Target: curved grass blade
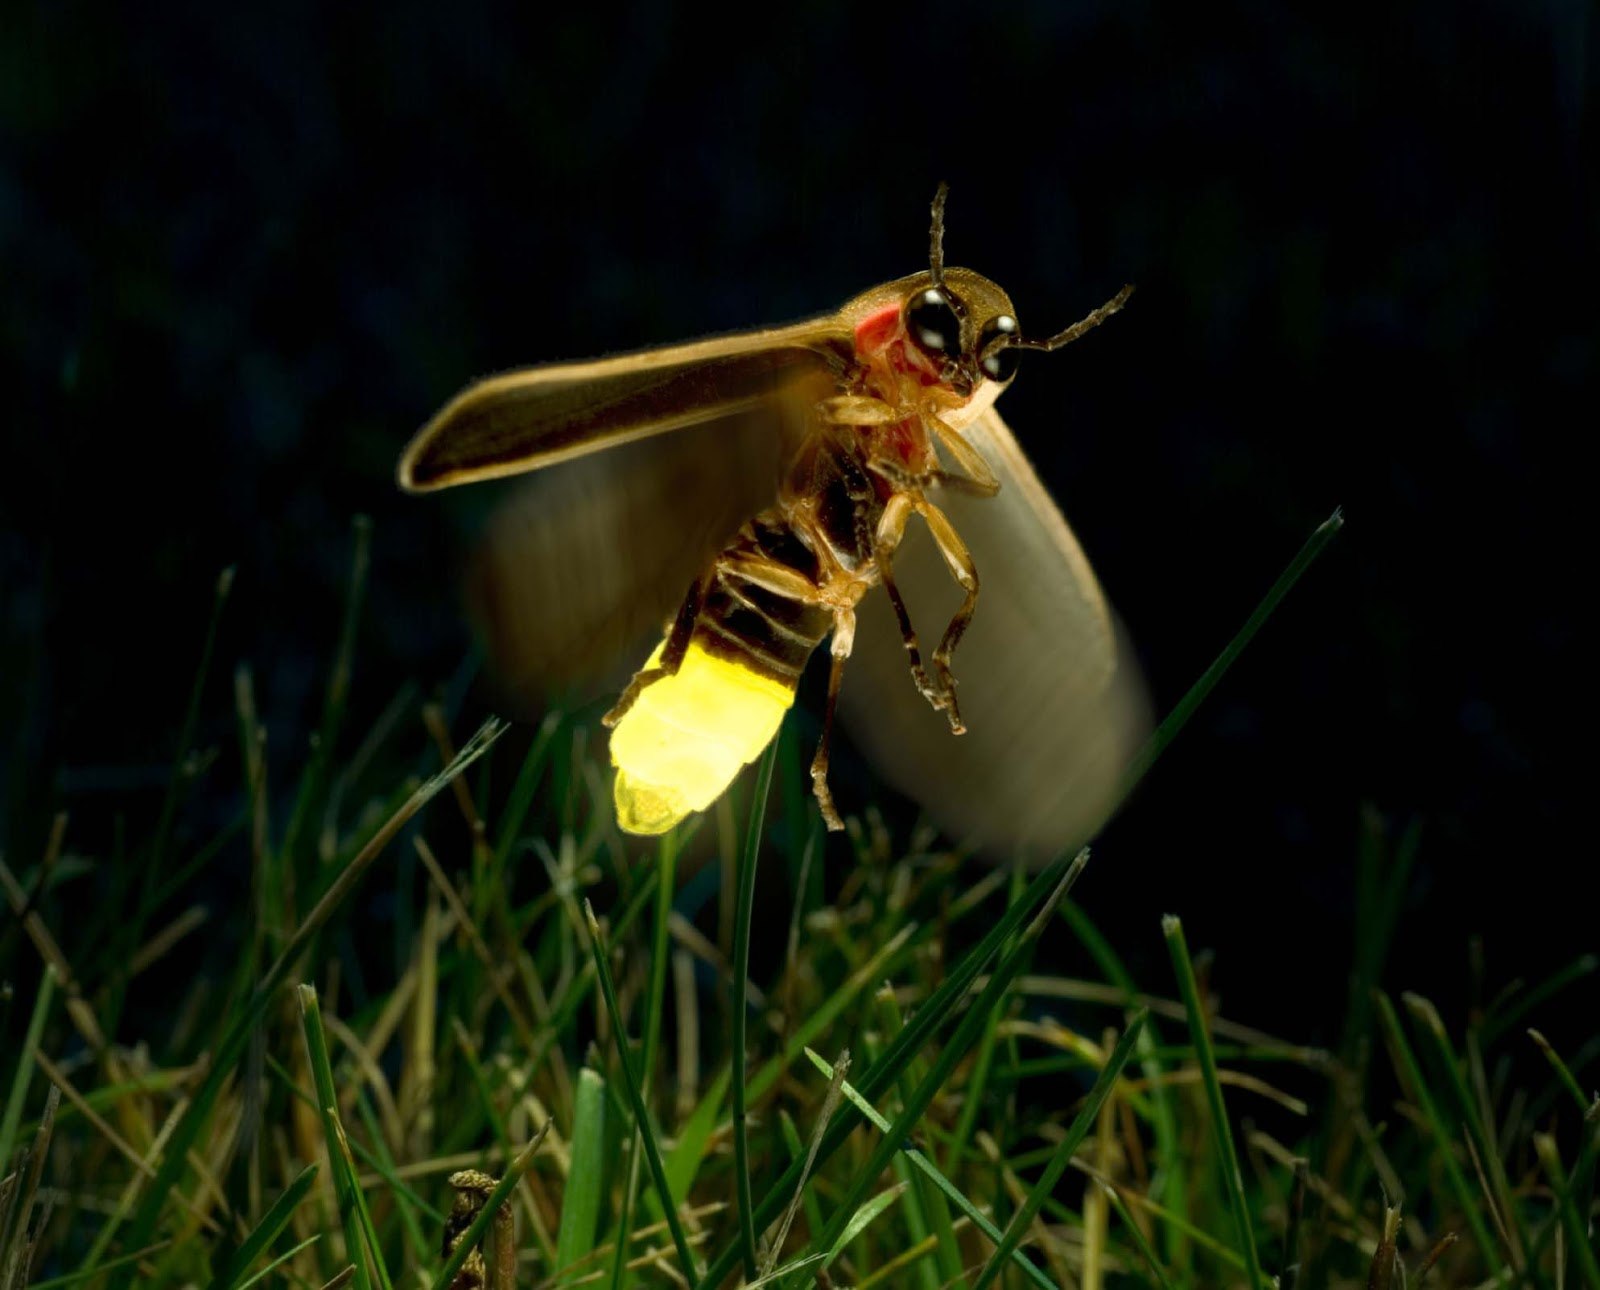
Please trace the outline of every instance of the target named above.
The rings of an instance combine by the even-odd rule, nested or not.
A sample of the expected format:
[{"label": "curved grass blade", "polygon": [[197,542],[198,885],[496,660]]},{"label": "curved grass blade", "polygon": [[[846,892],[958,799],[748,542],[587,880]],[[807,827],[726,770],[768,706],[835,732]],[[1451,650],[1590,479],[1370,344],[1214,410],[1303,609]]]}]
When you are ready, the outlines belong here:
[{"label": "curved grass blade", "polygon": [[[925,1154],[915,1147],[903,1145],[901,1149],[906,1158],[930,1180],[997,1247],[1004,1235],[976,1205],[949,1180]],[[847,1081],[842,1084],[843,1095],[881,1132],[889,1131],[890,1122]],[[1056,1290],[1055,1284],[1019,1250],[1014,1250],[1010,1258],[1023,1273],[1042,1290]],[[835,1072],[821,1056],[808,1048],[805,1053],[815,1067],[831,1079]]]},{"label": "curved grass blade", "polygon": [[482,1208],[462,1234],[454,1250],[433,1282],[433,1290],[449,1290],[469,1255],[482,1241],[491,1226],[497,1221],[502,1207],[508,1204],[513,1192],[531,1165],[534,1157],[550,1128],[550,1122],[546,1119],[526,1146],[507,1166],[504,1174],[489,1194]]},{"label": "curved grass blade", "polygon": [[[1076,858],[1059,857],[1036,876],[1021,899],[1011,904],[987,934],[953,966],[946,978],[870,1066],[857,1086],[863,1097],[870,1100],[881,1095],[951,1013],[977,977],[1016,930],[1063,881],[1063,875],[1075,876],[1082,863],[1083,852]],[[778,1218],[788,1204],[804,1170],[805,1161],[794,1161],[770,1188],[756,1209],[755,1224],[762,1231]],[[817,1151],[814,1164],[819,1168],[836,1152],[860,1120],[852,1108],[842,1108]],[[723,1282],[740,1256],[736,1244],[719,1253],[697,1285],[698,1290],[711,1290]]]},{"label": "curved grass blade", "polygon": [[856,1177],[819,1244],[831,1248],[843,1227],[859,1207],[868,1188],[890,1163],[896,1152],[980,1034],[991,1011],[997,1009],[1014,979],[1030,959],[1034,944],[1059,903],[1081,873],[1088,855],[1081,851],[1026,929],[1022,932],[994,970],[984,988],[962,1016],[950,1038],[926,1076],[918,1084]]},{"label": "curved grass blade", "polygon": [[[628,1050],[624,1024],[606,957],[604,941],[591,905],[585,899],[584,908],[596,970],[606,1004],[612,1019],[613,1036],[624,1080],[652,1176],[685,1276],[697,1279],[699,1272],[672,1198],[660,1151]],[[620,1233],[619,1240],[625,1239],[626,1233]]]},{"label": "curved grass blade", "polygon": [[212,1279],[208,1290],[229,1290],[239,1284],[239,1279],[280,1234],[315,1181],[320,1166],[314,1163],[303,1169],[275,1200],[261,1220]]},{"label": "curved grass blade", "polygon": [[[384,848],[428,801],[483,755],[508,727],[507,723],[492,717],[468,740],[452,763],[418,787],[401,807],[370,837],[309,913],[249,997],[239,1005],[188,1108],[174,1128],[156,1175],[145,1187],[126,1240],[133,1245],[147,1244],[166,1202],[188,1165],[188,1153],[212,1115],[225,1083],[232,1078],[257,1022],[276,996],[290,970]],[[121,1271],[111,1284],[119,1290],[130,1285],[131,1271]]]},{"label": "curved grass blade", "polygon": [[1254,1290],[1267,1290],[1243,1189],[1243,1181],[1222,1095],[1208,1024],[1200,1001],[1197,983],[1179,917],[1168,915],[1163,920],[1163,931],[1168,944],[1183,1001],[1189,1018],[1189,1026],[1210,1110],[1218,1154],[1224,1173],[1224,1187],[1233,1216],[1249,1282]]},{"label": "curved grass blade", "polygon": [[748,1004],[747,993],[750,940],[756,870],[767,801],[779,741],[771,741],[761,760],[738,875],[731,990],[732,1068],[732,1120],[739,1236],[746,1280],[754,1281],[758,1276],[749,1160],[746,1081]]},{"label": "curved grass blade", "polygon": [[570,1166],[563,1195],[553,1270],[558,1277],[588,1256],[594,1246],[605,1174],[605,1119],[606,1103],[604,1080],[597,1072],[585,1066],[578,1074],[572,1135],[569,1145]]},{"label": "curved grass blade", "polygon": [[1134,1016],[1113,1050],[1083,1105],[1055,1150],[1039,1181],[1030,1192],[1022,1207],[1014,1213],[1001,1240],[973,1284],[972,1290],[985,1290],[993,1284],[1065,1170],[1078,1146],[1094,1124],[1102,1106],[1131,1057],[1148,1013],[1142,1010]]},{"label": "curved grass blade", "polygon": [[337,1110],[337,1097],[316,990],[310,984],[301,984],[297,991],[308,1052],[337,1201],[346,1242],[346,1254],[355,1268],[354,1283],[361,1290],[370,1285],[369,1261],[383,1290],[393,1290],[382,1261],[381,1251],[348,1150]]},{"label": "curved grass blade", "polygon": [[1124,778],[1120,799],[1125,799],[1150,769],[1284,598],[1345,523],[1341,510],[1337,510],[1314,531],[1238,631],[1206,671],[1156,729],[1135,758]]}]

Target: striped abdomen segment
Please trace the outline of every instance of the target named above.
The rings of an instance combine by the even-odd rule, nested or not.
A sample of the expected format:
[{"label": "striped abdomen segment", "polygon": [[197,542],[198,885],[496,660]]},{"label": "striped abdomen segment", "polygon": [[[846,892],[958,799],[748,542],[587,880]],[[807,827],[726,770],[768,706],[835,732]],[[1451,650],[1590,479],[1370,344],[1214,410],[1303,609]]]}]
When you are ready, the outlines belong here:
[{"label": "striped abdomen segment", "polygon": [[[713,802],[774,737],[793,698],[805,662],[832,626],[832,612],[821,604],[764,586],[752,570],[763,564],[777,564],[815,582],[816,560],[775,510],[753,520],[714,565],[679,668],[646,686],[612,731],[610,747],[617,773],[614,793],[619,825],[630,833],[659,834]],[[661,642],[644,667],[658,667],[669,641]]]}]

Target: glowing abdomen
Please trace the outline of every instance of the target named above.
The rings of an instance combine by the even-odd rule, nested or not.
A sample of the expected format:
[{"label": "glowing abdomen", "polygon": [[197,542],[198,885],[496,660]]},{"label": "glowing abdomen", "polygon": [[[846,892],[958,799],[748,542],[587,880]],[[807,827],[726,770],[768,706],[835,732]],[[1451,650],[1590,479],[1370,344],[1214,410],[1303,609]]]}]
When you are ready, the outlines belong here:
[{"label": "glowing abdomen", "polygon": [[[617,769],[614,794],[618,823],[626,832],[651,835],[665,832],[693,812],[705,809],[726,790],[741,768],[756,758],[775,735],[794,697],[795,686],[707,649],[699,638],[692,640],[679,671],[649,684],[611,732],[611,758]],[[665,643],[652,653],[645,667],[657,666]]]}]

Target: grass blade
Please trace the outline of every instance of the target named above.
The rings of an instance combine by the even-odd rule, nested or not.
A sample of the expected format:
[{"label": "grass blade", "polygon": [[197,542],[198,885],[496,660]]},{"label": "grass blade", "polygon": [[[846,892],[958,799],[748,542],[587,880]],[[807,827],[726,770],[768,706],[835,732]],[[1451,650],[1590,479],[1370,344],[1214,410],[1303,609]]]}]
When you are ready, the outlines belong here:
[{"label": "grass blade", "polygon": [[1265,1290],[1266,1282],[1261,1266],[1243,1188],[1243,1180],[1221,1090],[1207,1019],[1200,1000],[1198,987],[1183,932],[1181,920],[1170,915],[1163,918],[1163,927],[1184,1004],[1209,1106],[1219,1159],[1223,1169],[1225,1190],[1234,1219],[1250,1285],[1256,1290]]},{"label": "grass blade", "polygon": [[301,984],[297,992],[310,1065],[313,1076],[340,1216],[346,1240],[346,1254],[355,1268],[354,1281],[359,1290],[365,1290],[371,1283],[368,1267],[369,1257],[378,1274],[378,1283],[386,1290],[392,1290],[365,1207],[359,1181],[350,1161],[338,1115],[336,1090],[321,1019],[317,993],[313,985]]},{"label": "grass blade", "polygon": [[[885,1168],[979,1035],[991,1011],[998,1009],[1011,983],[1031,956],[1033,946],[1054,910],[1081,873],[1088,856],[1086,851],[1079,853],[1041,909],[998,964],[977,999],[968,1007],[935,1063],[910,1096],[866,1163],[855,1175],[855,1179],[819,1244],[831,1249],[843,1227],[859,1207],[867,1190]],[[901,1034],[911,1031],[909,1024]]]},{"label": "grass blade", "polygon": [[[975,1204],[951,1182],[923,1152],[913,1146],[903,1145],[901,1149],[906,1158],[930,1180],[997,1247],[1004,1235]],[[891,1123],[846,1080],[842,1085],[842,1094],[881,1132],[888,1132]],[[1019,1269],[1042,1290],[1056,1290],[1054,1283],[1018,1249],[1009,1256]],[[814,1051],[807,1049],[807,1056],[819,1071],[830,1078],[834,1078],[834,1070]]]},{"label": "grass blade", "polygon": [[432,1284],[434,1290],[449,1290],[468,1257],[480,1244],[491,1226],[498,1221],[501,1209],[509,1203],[512,1194],[529,1168],[550,1127],[547,1119],[526,1146],[507,1166],[505,1173],[489,1193],[481,1209],[461,1235],[453,1251]]},{"label": "grass blade", "polygon": [[1119,798],[1126,798],[1176,737],[1193,714],[1299,579],[1343,526],[1342,511],[1337,510],[1328,519],[1318,526],[1241,627],[1202,676],[1152,734],[1129,767]]},{"label": "grass blade", "polygon": [[261,1220],[212,1279],[208,1290],[229,1290],[239,1284],[239,1278],[249,1271],[252,1264],[277,1238],[315,1181],[320,1166],[313,1163],[305,1167],[276,1199]]},{"label": "grass blade", "polygon": [[1131,1019],[1127,1029],[1113,1050],[1086,1100],[1053,1153],[1046,1169],[1022,1206],[1013,1215],[1001,1240],[973,1284],[972,1290],[987,1290],[999,1275],[1011,1253],[1016,1250],[1025,1232],[1032,1223],[1099,1114],[1101,1107],[1130,1059],[1148,1013],[1142,1010]]},{"label": "grass blade", "polygon": [[905,1189],[904,1184],[896,1184],[863,1203],[853,1214],[829,1249],[822,1265],[823,1270],[837,1259],[844,1249],[899,1197]]},{"label": "grass blade", "polygon": [[[699,1272],[672,1198],[660,1151],[628,1050],[624,1019],[620,1009],[606,956],[604,941],[591,905],[586,899],[584,907],[596,970],[606,1005],[611,1015],[613,1035],[625,1086],[633,1109],[646,1158],[685,1276],[692,1279],[698,1277]],[[619,1233],[619,1240],[625,1239],[627,1233]]]},{"label": "grass blade", "polygon": [[605,1149],[605,1123],[606,1101],[604,1080],[597,1072],[585,1066],[578,1075],[572,1136],[569,1145],[570,1166],[562,1201],[555,1256],[552,1271],[558,1277],[589,1254],[593,1248],[606,1172]]},{"label": "grass blade", "polygon": [[1437,1105],[1428,1088],[1416,1056],[1405,1036],[1391,1001],[1385,992],[1375,991],[1374,998],[1390,1047],[1393,1060],[1404,1087],[1415,1102],[1432,1134],[1438,1158],[1486,1263],[1497,1275],[1504,1266],[1499,1247],[1486,1228],[1473,1191],[1456,1158],[1453,1135],[1444,1122]]},{"label": "grass blade", "polygon": [[[1086,852],[1074,858],[1060,857],[1037,875],[1020,900],[1013,902],[986,935],[959,960],[939,987],[933,992],[865,1073],[857,1087],[869,1101],[883,1093],[949,1015],[975,979],[1016,930],[1063,881],[1063,875],[1074,877],[1082,866]],[[754,1225],[763,1231],[786,1208],[803,1171],[803,1162],[796,1161],[778,1178],[757,1207]],[[844,1108],[829,1129],[816,1154],[815,1168],[827,1162],[854,1129],[859,1117]],[[718,1255],[697,1284],[698,1290],[711,1290],[723,1282],[739,1257],[737,1246],[731,1246]]]},{"label": "grass blade", "polygon": [[[401,807],[377,829],[308,914],[250,996],[238,1006],[228,1028],[212,1056],[210,1066],[171,1136],[156,1175],[145,1188],[126,1240],[135,1246],[148,1244],[157,1221],[187,1164],[188,1153],[211,1116],[224,1084],[233,1077],[253,1029],[308,946],[386,846],[429,800],[484,754],[507,728],[506,722],[490,718],[462,748],[454,762],[417,788]],[[127,1287],[131,1273],[123,1271],[113,1280],[113,1287]]]},{"label": "grass blade", "polygon": [[773,739],[761,759],[740,865],[736,902],[731,991],[732,1069],[732,1120],[739,1236],[746,1280],[758,1278],[749,1159],[746,1086],[748,1000],[747,993],[750,940],[756,869],[767,801],[778,745]]},{"label": "grass blade", "polygon": [[3,1116],[0,1120],[0,1178],[4,1175],[9,1166],[44,1026],[48,1015],[56,981],[56,972],[53,965],[45,964],[23,1044],[14,1069]]}]

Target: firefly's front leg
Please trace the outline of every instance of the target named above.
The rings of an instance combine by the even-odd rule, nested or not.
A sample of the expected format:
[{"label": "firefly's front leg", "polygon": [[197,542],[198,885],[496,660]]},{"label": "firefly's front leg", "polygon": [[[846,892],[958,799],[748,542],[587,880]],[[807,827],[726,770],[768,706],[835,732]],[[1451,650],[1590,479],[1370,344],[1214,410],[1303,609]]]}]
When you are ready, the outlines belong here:
[{"label": "firefly's front leg", "polygon": [[950,659],[973,616],[979,589],[978,575],[970,553],[942,510],[919,498],[914,507],[927,523],[953,577],[965,593],[963,601],[952,618],[933,656],[933,663],[940,688],[948,700],[947,712],[953,733],[963,733],[965,728],[960,718],[954,691],[955,683],[950,667]]},{"label": "firefly's front leg", "polygon": [[707,578],[703,575],[695,580],[681,603],[656,666],[643,668],[636,672],[616,704],[602,717],[602,724],[608,729],[613,728],[620,722],[648,686],[654,682],[677,673],[687,653],[696,620],[703,605]]},{"label": "firefly's front leg", "polygon": [[939,472],[938,483],[980,496],[993,496],[1000,491],[1000,482],[983,456],[956,430],[936,416],[929,419],[934,435],[950,454],[964,474],[958,475],[947,472]]},{"label": "firefly's front leg", "polygon": [[[907,608],[894,578],[893,561],[909,518],[917,505],[911,494],[895,492],[886,505],[877,530],[872,548],[878,572],[895,613],[907,653],[912,678],[919,691],[936,710],[950,710],[954,692],[934,686],[923,666],[918,639]],[[952,716],[952,726],[958,725],[958,720]]]}]

